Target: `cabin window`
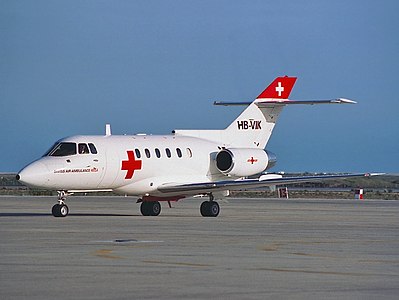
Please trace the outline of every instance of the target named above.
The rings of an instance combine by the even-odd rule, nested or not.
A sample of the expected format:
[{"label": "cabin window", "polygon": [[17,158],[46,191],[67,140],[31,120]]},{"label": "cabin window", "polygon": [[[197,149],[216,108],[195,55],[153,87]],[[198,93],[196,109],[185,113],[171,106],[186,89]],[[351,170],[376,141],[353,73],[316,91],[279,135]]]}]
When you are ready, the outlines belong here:
[{"label": "cabin window", "polygon": [[155,150],[156,157],[159,158],[161,157],[161,154],[159,149],[157,147]]},{"label": "cabin window", "polygon": [[148,149],[145,149],[145,153],[147,158],[150,158],[151,157],[150,152]]},{"label": "cabin window", "polygon": [[141,154],[139,149],[135,149],[135,154],[137,159],[141,158]]},{"label": "cabin window", "polygon": [[190,159],[192,156],[192,152],[190,148],[185,149],[187,150],[187,154]]},{"label": "cabin window", "polygon": [[168,158],[171,158],[171,152],[169,148],[166,148],[165,151]]},{"label": "cabin window", "polygon": [[79,143],[78,146],[78,153],[81,154],[88,154],[90,153],[87,144],[83,143]]},{"label": "cabin window", "polygon": [[94,144],[93,143],[89,143],[88,145],[92,154],[97,154],[98,153],[96,148]]},{"label": "cabin window", "polygon": [[176,152],[178,157],[181,158],[182,157],[182,153],[180,149],[181,148],[176,148]]},{"label": "cabin window", "polygon": [[50,152],[49,150],[49,156],[59,156],[57,157],[65,156],[76,155],[77,151],[76,147],[76,143],[66,142],[65,142],[57,144]]}]

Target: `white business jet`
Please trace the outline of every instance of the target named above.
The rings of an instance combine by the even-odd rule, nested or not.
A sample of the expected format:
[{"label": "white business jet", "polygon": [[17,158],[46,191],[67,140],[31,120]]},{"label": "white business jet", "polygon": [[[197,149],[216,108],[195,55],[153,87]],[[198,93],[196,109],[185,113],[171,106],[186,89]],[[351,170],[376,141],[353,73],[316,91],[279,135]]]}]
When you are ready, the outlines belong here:
[{"label": "white business jet", "polygon": [[254,175],[261,174],[275,165],[277,156],[265,149],[277,120],[284,106],[296,104],[353,104],[357,102],[345,99],[299,101],[288,99],[297,77],[277,77],[253,102],[230,103],[226,102],[215,102],[216,105],[244,105],[248,107],[224,130],[176,130],[170,135],[112,135],[110,126],[106,125],[106,134],[102,136],[72,136],[59,140],[44,155],[21,170],[17,176],[18,180],[24,184],[31,187],[58,191],[58,203],[53,206],[52,213],[55,217],[66,217],[70,211],[65,203],[67,195],[79,192],[111,191],[119,194],[137,196],[141,205],[141,213],[145,216],[156,216],[160,214],[162,201],[171,202],[192,196],[207,196],[209,200],[202,203],[200,209],[201,215],[207,217],[217,217],[220,211],[217,200],[229,195],[229,189],[253,188],[314,181],[361,176],[370,176],[370,174],[359,174],[301,177],[286,177],[276,174],[259,175],[255,180]]}]

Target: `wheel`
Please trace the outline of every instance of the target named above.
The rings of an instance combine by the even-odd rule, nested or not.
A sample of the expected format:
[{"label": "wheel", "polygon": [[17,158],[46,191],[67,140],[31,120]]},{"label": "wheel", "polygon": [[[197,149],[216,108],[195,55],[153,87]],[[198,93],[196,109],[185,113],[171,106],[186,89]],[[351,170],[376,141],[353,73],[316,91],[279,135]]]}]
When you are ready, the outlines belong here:
[{"label": "wheel", "polygon": [[52,215],[55,217],[60,217],[60,204],[55,204],[52,208]]},{"label": "wheel", "polygon": [[220,212],[220,208],[218,203],[214,201],[205,201],[201,204],[200,209],[201,215],[204,217],[216,217],[218,216]]},{"label": "wheel", "polygon": [[216,217],[218,216],[220,212],[220,208],[218,203],[214,201],[211,201],[209,205],[209,215],[207,216],[212,217]]},{"label": "wheel", "polygon": [[66,217],[69,213],[69,209],[67,205],[63,204],[55,204],[52,208],[52,215],[55,217]]},{"label": "wheel", "polygon": [[208,211],[210,211],[209,206],[210,208],[210,201],[206,201],[202,202],[202,203],[200,207],[200,212],[203,217],[205,217],[209,216],[210,212]]},{"label": "wheel", "polygon": [[140,210],[143,216],[149,216],[151,215],[149,205],[150,202],[142,202],[141,207],[140,205]]},{"label": "wheel", "polygon": [[161,210],[161,206],[159,202],[157,201],[155,202],[150,202],[151,204],[151,216],[158,216],[160,214]]},{"label": "wheel", "polygon": [[60,217],[66,217],[69,213],[69,209],[67,205],[63,204],[62,204],[60,208]]},{"label": "wheel", "polygon": [[142,202],[140,209],[143,216],[157,216],[160,214],[161,210],[161,206],[159,202],[158,201],[144,202],[146,201]]},{"label": "wheel", "polygon": [[151,216],[158,216],[161,212],[161,204],[157,201],[155,202],[151,202],[152,206],[151,204]]}]

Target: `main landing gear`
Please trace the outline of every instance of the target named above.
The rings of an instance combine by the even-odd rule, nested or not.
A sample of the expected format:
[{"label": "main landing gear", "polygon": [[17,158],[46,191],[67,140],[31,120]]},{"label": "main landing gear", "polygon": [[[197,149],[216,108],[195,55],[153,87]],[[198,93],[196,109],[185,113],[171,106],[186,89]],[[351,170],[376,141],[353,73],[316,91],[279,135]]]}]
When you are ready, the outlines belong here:
[{"label": "main landing gear", "polygon": [[67,193],[64,191],[58,191],[58,203],[53,206],[52,209],[52,215],[55,217],[66,217],[69,213],[69,209],[67,205],[65,204],[64,200],[66,199]]},{"label": "main landing gear", "polygon": [[141,204],[141,205],[140,209],[143,216],[157,216],[160,214],[161,210],[161,206],[159,202],[157,201],[143,201]]},{"label": "main landing gear", "polygon": [[[209,199],[209,201],[205,201],[201,204],[200,208],[200,212],[203,217],[216,217],[218,216],[220,212],[220,208],[218,202],[214,201],[214,197],[212,193],[210,193],[209,195],[208,193]],[[160,214],[161,210],[161,205],[159,201],[155,201],[159,199],[150,199],[153,201],[140,199],[136,202],[141,202],[140,210],[143,216],[157,216]],[[166,200],[160,200],[163,201],[168,201]]]},{"label": "main landing gear", "polygon": [[218,216],[220,212],[220,208],[218,203],[215,200],[214,202],[214,197],[211,192],[209,195],[210,200],[202,202],[201,206],[200,207],[200,212],[203,217],[216,217]]}]

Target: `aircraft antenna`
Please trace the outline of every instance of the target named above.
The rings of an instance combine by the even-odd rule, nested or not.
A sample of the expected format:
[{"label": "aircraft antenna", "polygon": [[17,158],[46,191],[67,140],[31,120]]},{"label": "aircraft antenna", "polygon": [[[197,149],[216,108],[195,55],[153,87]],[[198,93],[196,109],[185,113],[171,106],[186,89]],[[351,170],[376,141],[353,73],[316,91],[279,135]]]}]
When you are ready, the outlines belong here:
[{"label": "aircraft antenna", "polygon": [[111,130],[111,125],[110,124],[106,124],[105,131],[105,135],[107,136],[111,136],[112,135]]}]

